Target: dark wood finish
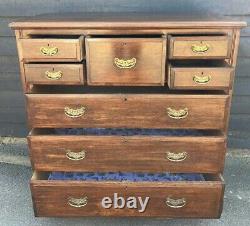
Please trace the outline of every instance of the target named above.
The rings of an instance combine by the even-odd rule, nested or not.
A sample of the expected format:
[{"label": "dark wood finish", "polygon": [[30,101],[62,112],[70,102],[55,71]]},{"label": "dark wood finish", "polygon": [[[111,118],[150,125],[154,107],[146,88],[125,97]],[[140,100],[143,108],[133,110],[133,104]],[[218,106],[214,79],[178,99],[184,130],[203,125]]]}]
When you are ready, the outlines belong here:
[{"label": "dark wood finish", "polygon": [[[113,127],[140,128],[181,128],[204,129],[222,129],[225,125],[225,112],[228,96],[224,95],[176,95],[146,94],[119,94],[81,94],[40,94],[27,94],[28,119],[32,127],[39,127],[43,128],[50,127]],[[178,110],[187,108],[188,114],[186,118],[176,119],[169,117],[167,107]],[[65,113],[65,106],[75,110],[84,107],[86,112],[81,116],[74,118],[68,117]]]},{"label": "dark wood finish", "polygon": [[[212,136],[184,137],[148,136],[130,136],[126,137],[114,136],[94,136],[38,135],[31,135],[28,136],[28,140],[32,164],[34,169],[40,171],[78,171],[93,172],[97,171],[106,172],[126,171],[137,172],[192,172],[217,173],[223,171],[225,151],[225,138]],[[185,160],[177,162],[172,161],[167,158],[168,152],[176,154],[186,152],[187,155]],[[77,153],[85,151],[85,158],[80,160],[69,160],[66,155],[69,151]]]},{"label": "dark wood finish", "polygon": [[[168,83],[169,87],[172,89],[187,89],[191,90],[193,89],[197,89],[204,90],[202,89],[214,90],[227,89],[231,88],[232,78],[234,71],[233,67],[195,67],[197,66],[189,67],[180,67],[170,66],[169,70]],[[195,78],[204,78],[206,77],[210,80],[206,83],[200,83],[195,81]]]},{"label": "dark wood finish", "polygon": [[[86,39],[87,81],[89,85],[128,85],[132,86],[145,85],[165,85],[165,72],[166,50],[166,38],[93,38],[91,37]],[[120,65],[115,65],[120,61],[125,61],[125,63],[132,61],[133,65],[128,65],[129,68],[121,68]]]},{"label": "dark wood finish", "polygon": [[[39,84],[56,85],[54,84],[63,85],[75,85],[84,84],[85,64],[25,64],[24,67],[26,82],[27,83],[35,84]],[[60,72],[61,72],[61,76],[56,79],[51,79],[48,74],[47,72],[53,73]]]},{"label": "dark wood finish", "polygon": [[[83,37],[81,37],[77,39],[69,39],[52,38],[54,39],[48,38],[25,39],[19,39],[20,45],[20,58],[24,60],[24,61],[31,62],[43,61],[48,62],[69,61],[74,62],[74,61],[78,62],[82,60],[84,52],[83,47]],[[40,48],[42,47],[49,47],[53,48],[57,47],[58,49],[58,53],[52,56],[44,55],[42,54]]]},{"label": "dark wood finish", "polygon": [[[174,59],[211,59],[229,58],[230,56],[231,47],[232,43],[231,42],[231,38],[227,36],[186,36],[181,37],[177,36],[170,36],[169,45],[169,58]],[[192,51],[192,45],[202,46],[206,45],[210,48],[206,51],[201,53],[202,52],[196,52]]]},{"label": "dark wood finish", "polygon": [[[167,170],[174,172],[207,172],[218,173],[223,172],[225,152],[225,142],[231,103],[234,72],[239,44],[240,30],[246,23],[213,18],[206,19],[187,17],[180,18],[157,14],[119,13],[100,14],[76,13],[69,15],[53,15],[54,19],[47,15],[19,22],[15,22],[10,25],[15,31],[23,89],[27,95],[28,111],[28,122],[32,128],[77,127],[101,127],[201,129],[215,129],[220,131],[212,136],[190,137],[165,137],[135,136],[131,137],[107,136],[58,136],[46,134],[30,134],[29,139],[33,168],[45,171],[53,170],[94,171],[108,171],[112,170],[161,172]],[[35,173],[31,185],[36,216],[142,216],[175,217],[195,217],[210,218],[219,217],[222,209],[224,183],[220,176],[207,177],[206,181],[199,182],[139,183],[59,181],[48,181],[45,173]],[[145,88],[146,92],[139,94],[118,94],[111,89],[107,94],[87,94],[95,87],[82,87],[85,94],[79,94],[76,87],[73,94],[69,94],[68,86],[60,94],[50,87],[37,86],[31,81],[38,81],[40,77],[31,73],[26,78],[25,63],[32,61],[42,65],[36,68],[38,73],[45,64],[54,66],[53,62],[59,62],[65,66],[67,62],[81,62],[84,57],[83,37],[88,37],[87,48],[88,85],[153,86],[165,85],[165,75],[171,88],[193,89],[224,89],[221,91],[177,92],[162,88],[164,94],[156,94],[156,87]],[[126,197],[133,196],[150,196],[152,199],[147,210],[141,214],[136,210],[103,209],[100,205],[101,198],[108,195],[112,196],[115,191]],[[165,74],[165,68],[176,59],[183,59],[190,62],[194,59],[201,59],[204,63],[211,59],[224,59],[229,67],[219,68],[192,68],[172,68],[172,74]],[[206,85],[194,86],[190,79],[193,72],[214,73],[211,82]],[[88,195],[88,204],[83,208],[75,208],[67,204],[69,197],[78,198]],[[186,151],[186,158],[180,162],[166,162],[166,149],[174,153]],[[167,197],[176,199],[185,197],[187,204],[181,208],[168,208],[165,202]],[[86,148],[85,158],[77,161],[65,160],[66,149],[73,151],[73,155],[84,148]],[[60,52],[45,57],[38,54],[42,45],[54,47],[56,43]],[[3,54],[8,55],[11,39],[1,37],[0,47]],[[122,72],[114,70],[114,62],[133,68]],[[124,90],[129,93],[126,87],[114,87],[117,91]],[[243,47],[240,56],[248,56]],[[136,60],[136,66],[130,63],[130,59]],[[113,61],[115,57],[125,61]],[[160,40],[157,45],[151,40]],[[45,88],[48,94],[41,94],[42,89],[46,93]],[[47,51],[45,47],[41,52]],[[8,82],[3,83],[8,87]],[[64,84],[70,84],[68,80]],[[197,61],[194,66],[198,66]]]},{"label": "dark wood finish", "polygon": [[[139,216],[181,218],[216,218],[220,217],[224,190],[224,184],[223,180],[220,176],[200,182],[98,182],[64,181],[47,181],[45,177],[41,178],[36,172],[31,181],[31,188],[35,211],[36,216]],[[140,214],[137,209],[116,209],[112,208],[106,209],[102,207],[101,202],[104,197],[113,197],[115,192],[119,194],[117,195],[127,198],[132,196],[145,198],[149,197],[148,205],[145,211]],[[78,208],[73,207],[68,204],[69,197],[79,198],[88,196],[88,202],[86,206]],[[172,208],[167,206],[165,202],[168,197],[175,199],[185,198],[187,204],[181,208]]]}]

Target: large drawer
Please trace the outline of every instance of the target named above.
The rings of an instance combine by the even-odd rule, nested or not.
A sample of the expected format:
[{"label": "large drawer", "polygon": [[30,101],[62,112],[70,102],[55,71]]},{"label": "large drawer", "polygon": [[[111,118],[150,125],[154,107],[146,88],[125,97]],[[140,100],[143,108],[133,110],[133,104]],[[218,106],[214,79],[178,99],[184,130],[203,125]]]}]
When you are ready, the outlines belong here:
[{"label": "large drawer", "polygon": [[[63,134],[63,130],[58,129],[50,133],[37,133],[36,130],[32,131],[28,137],[31,160],[34,169],[40,171],[66,171],[85,172],[98,171],[107,172],[111,171],[115,172],[119,171],[134,172],[160,172],[164,171],[171,172],[188,172],[217,173],[223,170],[225,154],[225,137],[221,136],[205,135],[201,132],[192,132],[187,131],[183,132],[178,131],[175,135],[171,136],[171,130],[168,136],[161,135],[155,136],[136,135],[134,136],[108,135],[85,135],[57,135]],[[68,133],[72,133],[69,129]]]},{"label": "large drawer", "polygon": [[[221,176],[206,176],[206,181],[186,181],[154,182],[128,182],[124,181],[120,182],[114,181],[76,181],[48,180],[48,175],[35,172],[31,181],[31,188],[34,207],[36,216],[65,216],[137,216],[181,218],[216,218],[220,217],[222,207],[224,188],[224,183]],[[139,206],[139,197],[146,204],[144,209]],[[118,197],[122,197],[124,201],[119,200],[119,207],[116,203]]]},{"label": "large drawer", "polygon": [[83,36],[78,38],[69,38],[65,39],[55,38],[44,38],[22,39],[19,40],[20,44],[20,58],[26,61],[30,62],[34,61],[35,62],[42,61],[49,62],[47,61],[56,62],[60,61],[73,62],[78,62],[83,59],[84,51]]},{"label": "large drawer", "polygon": [[224,128],[225,124],[225,117],[228,105],[228,95],[179,95],[157,94],[65,94],[26,94],[28,106],[28,119],[31,127],[51,128],[56,127],[64,128],[71,127],[93,127],[116,128],[120,127],[131,128],[167,128],[220,129]]},{"label": "large drawer", "polygon": [[132,86],[144,86],[148,85],[159,86],[163,86],[165,82],[165,73],[166,51],[166,38],[95,38],[91,37],[86,39],[87,81],[89,85],[119,85],[123,86],[127,85]]}]

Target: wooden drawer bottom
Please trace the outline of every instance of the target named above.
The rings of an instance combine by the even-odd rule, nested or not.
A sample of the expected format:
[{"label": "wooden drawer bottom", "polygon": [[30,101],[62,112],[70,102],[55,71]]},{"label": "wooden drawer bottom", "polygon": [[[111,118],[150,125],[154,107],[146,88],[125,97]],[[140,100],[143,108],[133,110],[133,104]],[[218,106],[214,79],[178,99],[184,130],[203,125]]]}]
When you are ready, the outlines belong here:
[{"label": "wooden drawer bottom", "polygon": [[77,216],[132,216],[182,218],[219,218],[221,213],[224,188],[224,183],[221,175],[204,175],[206,181],[181,181],[159,182],[136,182],[98,181],[48,180],[48,173],[35,172],[31,181],[31,188],[35,211],[35,216],[52,216],[56,217]]}]

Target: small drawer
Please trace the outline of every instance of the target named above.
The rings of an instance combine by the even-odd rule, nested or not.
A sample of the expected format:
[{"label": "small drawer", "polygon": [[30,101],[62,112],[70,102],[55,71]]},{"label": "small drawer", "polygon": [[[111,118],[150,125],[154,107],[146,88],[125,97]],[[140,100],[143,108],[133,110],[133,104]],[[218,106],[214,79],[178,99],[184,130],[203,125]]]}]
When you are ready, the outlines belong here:
[{"label": "small drawer", "polygon": [[[201,131],[149,130],[147,131],[129,130],[124,129],[121,135],[121,129],[116,130],[106,129],[55,129],[55,130],[37,133],[37,130],[33,130],[28,137],[28,141],[32,164],[34,169],[40,171],[55,171],[94,172],[98,171],[107,172],[116,172],[120,171],[129,172],[157,172],[194,173],[217,173],[223,171],[225,152],[225,137],[211,135]],[[125,135],[127,131],[131,136]],[[145,135],[146,131],[148,135]]]},{"label": "small drawer", "polygon": [[89,85],[106,85],[129,86],[145,86],[149,85],[156,86],[163,86],[165,82],[165,70],[166,48],[166,42],[165,38],[91,38],[86,38],[87,81]]},{"label": "small drawer", "polygon": [[75,85],[79,84],[79,85],[84,83],[84,76],[85,72],[84,68],[85,64],[25,64],[24,67],[26,83],[35,84],[58,85]]},{"label": "small drawer", "polygon": [[222,208],[224,189],[224,183],[223,178],[219,175],[204,175],[205,180],[197,181],[154,181],[156,182],[142,181],[133,182],[127,181],[100,181],[58,180],[48,180],[48,174],[39,172],[35,172],[31,180],[31,188],[35,213],[36,216],[44,217],[47,216],[59,217],[82,216],[138,216],[178,218],[219,218],[221,214]]},{"label": "small drawer", "polygon": [[231,38],[228,36],[185,36],[187,37],[181,36],[170,36],[169,45],[169,58],[172,59],[224,59],[230,57],[231,45]]},{"label": "small drawer", "polygon": [[60,128],[83,127],[88,128],[92,127],[103,128],[165,128],[188,129],[223,129],[225,125],[225,118],[228,105],[228,95],[181,95],[159,94],[26,94],[28,106],[28,117],[30,124],[33,128]]},{"label": "small drawer", "polygon": [[48,61],[55,62],[63,61],[68,62],[78,62],[82,61],[84,52],[84,46],[83,42],[84,38],[80,36],[80,38],[69,39],[51,38],[46,39],[46,38],[23,39],[20,39],[20,56],[24,61],[31,62],[40,62],[38,61],[50,62]]},{"label": "small drawer", "polygon": [[218,67],[214,66],[210,67],[206,66],[200,66],[199,63],[197,67],[195,66],[180,66],[172,64],[173,65],[169,65],[169,69],[168,84],[171,89],[184,89],[182,90],[189,89],[197,89],[216,90],[229,89],[232,85],[232,76],[234,72],[233,67],[228,66]]}]

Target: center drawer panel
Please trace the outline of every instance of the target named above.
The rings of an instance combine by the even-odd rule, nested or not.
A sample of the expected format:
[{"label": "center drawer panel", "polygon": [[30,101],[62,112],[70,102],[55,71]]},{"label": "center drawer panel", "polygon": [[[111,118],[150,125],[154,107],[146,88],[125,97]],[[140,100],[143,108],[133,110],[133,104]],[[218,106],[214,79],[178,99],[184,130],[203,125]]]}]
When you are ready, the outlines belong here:
[{"label": "center drawer panel", "polygon": [[[158,182],[133,182],[123,181],[119,182],[115,181],[78,181],[48,180],[48,176],[35,172],[31,182],[31,188],[35,213],[36,216],[103,216],[134,216],[164,217],[177,218],[181,217],[192,218],[218,218],[221,213],[224,188],[224,184],[223,179],[220,175],[216,176],[206,176],[205,181],[180,181]],[[139,196],[143,201],[148,200],[144,210],[140,208],[138,203],[135,209],[135,205],[131,206],[131,197],[138,202]],[[114,196],[122,197],[126,201],[124,208],[115,207],[115,200]],[[103,200],[109,198],[109,209]],[[128,198],[130,201],[130,206],[127,202]],[[121,204],[121,200],[118,202]]]},{"label": "center drawer panel", "polygon": [[[217,173],[222,171],[224,165],[225,147],[225,137],[221,136],[205,136],[202,132],[197,136],[193,135],[183,136],[182,133],[178,136],[165,136],[161,135],[155,136],[142,136],[98,135],[59,135],[55,132],[45,134],[41,133],[36,133],[34,129],[28,137],[28,140],[32,165],[35,170],[44,171],[58,171],[93,172],[97,171],[108,172],[110,171],[115,172],[119,171],[136,172],[190,172]],[[185,134],[191,134],[186,131]]]},{"label": "center drawer panel", "polygon": [[26,94],[28,107],[28,117],[31,127],[50,128],[90,127],[111,128],[176,128],[182,129],[186,128],[199,129],[222,129],[225,125],[225,120],[226,106],[228,103],[228,95],[180,95],[158,94],[66,94]]},{"label": "center drawer panel", "polygon": [[86,39],[87,81],[89,85],[119,85],[123,86],[127,85],[132,86],[144,86],[148,85],[159,86],[164,86],[165,80],[166,45],[166,39],[161,37],[155,38],[95,38],[91,37]]}]

